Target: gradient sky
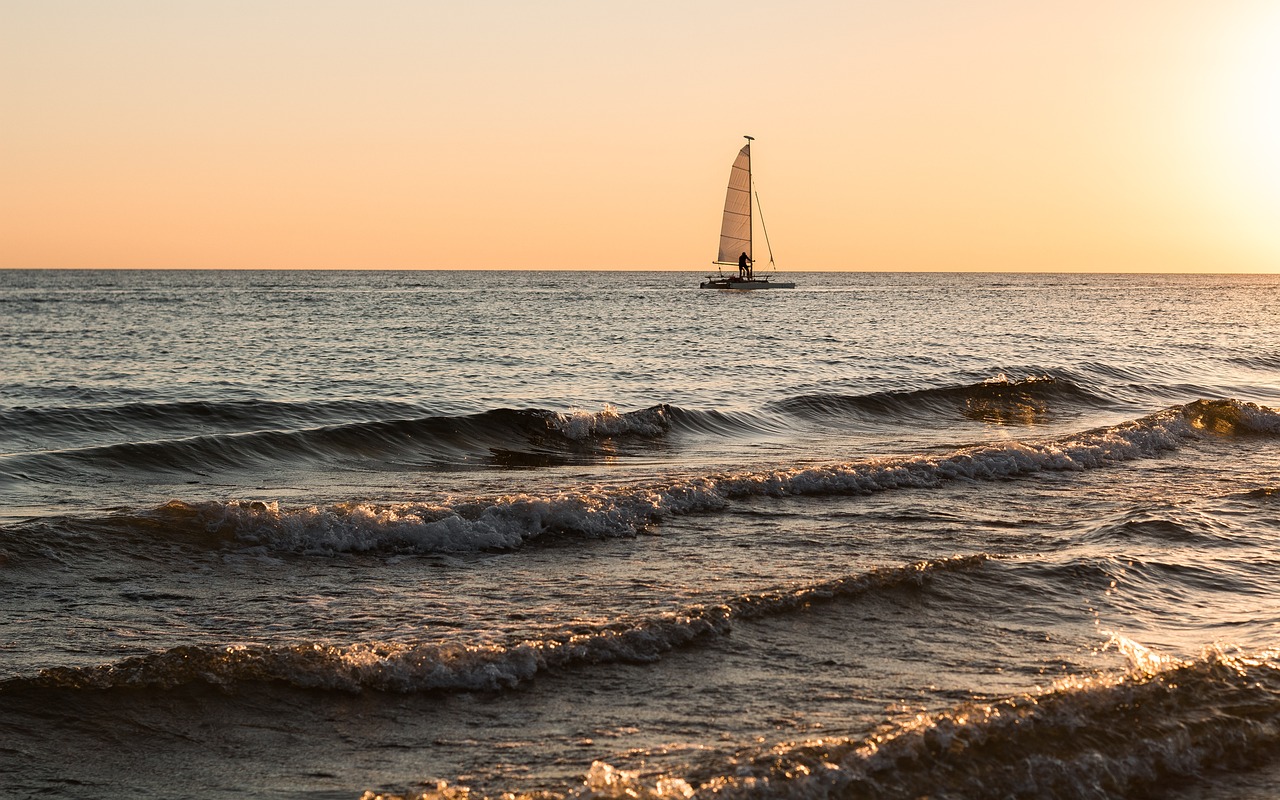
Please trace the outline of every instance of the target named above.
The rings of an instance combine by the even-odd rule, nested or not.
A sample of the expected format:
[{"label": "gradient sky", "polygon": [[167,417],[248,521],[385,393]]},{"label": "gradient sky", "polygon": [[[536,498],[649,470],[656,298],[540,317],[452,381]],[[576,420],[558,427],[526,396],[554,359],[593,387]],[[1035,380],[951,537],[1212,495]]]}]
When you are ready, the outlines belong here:
[{"label": "gradient sky", "polygon": [[715,254],[725,182],[743,134],[753,134],[756,182],[778,265],[783,270],[1280,271],[1280,5],[1273,0],[817,0],[710,2],[328,0],[0,0],[0,267],[455,268],[707,269]]}]

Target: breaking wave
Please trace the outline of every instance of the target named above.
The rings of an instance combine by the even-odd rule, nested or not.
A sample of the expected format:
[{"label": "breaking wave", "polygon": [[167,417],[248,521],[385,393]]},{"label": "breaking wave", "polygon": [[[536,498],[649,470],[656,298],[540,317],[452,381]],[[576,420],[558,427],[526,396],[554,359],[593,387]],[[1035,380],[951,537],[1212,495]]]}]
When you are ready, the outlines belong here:
[{"label": "breaking wave", "polygon": [[1236,400],[1202,400],[1113,426],[1041,441],[1001,443],[963,448],[944,455],[872,460],[764,471],[705,475],[637,485],[594,486],[539,495],[514,494],[491,497],[388,504],[358,502],[290,509],[276,502],[248,501],[189,503],[175,500],[153,511],[104,521],[113,526],[181,531],[296,553],[377,552],[406,553],[459,552],[516,548],[550,531],[598,538],[635,535],[665,517],[718,510],[742,498],[863,494],[902,488],[932,488],[952,480],[998,480],[1047,471],[1085,470],[1123,461],[1151,457],[1206,435],[1280,434],[1280,413]]},{"label": "breaking wave", "polygon": [[1111,641],[1130,658],[1131,669],[1122,676],[1076,677],[1062,680],[1047,691],[994,703],[965,705],[939,714],[919,716],[864,739],[805,743],[753,757],[738,774],[699,781],[697,793],[731,797],[814,797],[1026,796],[1064,798],[1131,796],[1207,770],[1240,768],[1267,758],[1280,741],[1280,653],[1243,654],[1212,647],[1196,660],[1181,661],[1161,656],[1119,636]]},{"label": "breaking wave", "polygon": [[[1117,635],[1111,642],[1131,659],[1127,674],[1065,678],[1046,690],[993,703],[973,703],[884,725],[873,736],[778,744],[765,752],[740,754],[717,772],[649,778],[596,761],[579,787],[551,793],[503,795],[521,800],[558,798],[628,800],[692,800],[696,798],[917,798],[1022,797],[1078,799],[1146,796],[1208,773],[1248,768],[1273,759],[1280,742],[1280,652],[1244,653],[1215,646],[1196,659],[1183,661],[1161,656]],[[469,796],[469,789],[441,782],[428,791],[399,794],[366,792],[362,800],[460,800]]]},{"label": "breaking wave", "polygon": [[445,691],[491,691],[513,687],[541,672],[599,663],[652,663],[670,651],[707,636],[725,634],[735,622],[795,612],[811,605],[924,583],[936,574],[977,569],[991,556],[973,555],[876,569],[814,584],[736,596],[717,604],[695,606],[649,618],[622,620],[583,631],[581,627],[506,646],[380,642],[341,646],[316,643],[290,646],[244,645],[225,647],[186,646],[92,668],[49,668],[32,678],[15,678],[0,684],[0,694],[35,689],[171,688],[198,682],[229,687],[240,683],[278,681],[298,687],[353,691],[365,689],[400,692]]}]

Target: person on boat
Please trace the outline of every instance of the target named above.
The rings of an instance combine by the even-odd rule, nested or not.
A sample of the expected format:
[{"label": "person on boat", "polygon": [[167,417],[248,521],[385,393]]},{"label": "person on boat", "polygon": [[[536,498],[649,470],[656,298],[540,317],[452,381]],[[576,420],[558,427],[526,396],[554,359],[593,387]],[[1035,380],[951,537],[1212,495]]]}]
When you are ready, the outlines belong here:
[{"label": "person on boat", "polygon": [[739,274],[740,279],[751,279],[751,259],[744,251],[740,255],[738,262]]}]

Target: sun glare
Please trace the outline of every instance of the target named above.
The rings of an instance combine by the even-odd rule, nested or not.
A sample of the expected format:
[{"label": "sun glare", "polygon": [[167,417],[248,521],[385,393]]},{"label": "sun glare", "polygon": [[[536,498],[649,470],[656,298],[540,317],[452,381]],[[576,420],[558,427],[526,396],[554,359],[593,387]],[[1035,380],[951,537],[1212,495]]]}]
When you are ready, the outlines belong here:
[{"label": "sun glare", "polygon": [[1224,91],[1223,130],[1229,142],[1237,146],[1244,165],[1264,187],[1280,193],[1280,46],[1280,13],[1276,13],[1266,26],[1251,32],[1238,53],[1234,69],[1234,80]]},{"label": "sun glare", "polygon": [[1280,46],[1280,10],[1269,10],[1261,17],[1246,21],[1227,44],[1218,68],[1207,88],[1210,100],[1203,106],[1205,114],[1198,124],[1213,155],[1210,166],[1213,182],[1222,194],[1223,208],[1247,228],[1279,252],[1275,221],[1280,218]]}]

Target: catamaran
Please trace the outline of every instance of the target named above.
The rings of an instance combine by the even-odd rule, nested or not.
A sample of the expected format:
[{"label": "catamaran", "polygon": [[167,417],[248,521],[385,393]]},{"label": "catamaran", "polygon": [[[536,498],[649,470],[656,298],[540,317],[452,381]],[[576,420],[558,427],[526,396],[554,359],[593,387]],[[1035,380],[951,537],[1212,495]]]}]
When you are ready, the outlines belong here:
[{"label": "catamaran", "polygon": [[[737,274],[727,274],[721,269],[717,275],[709,275],[699,288],[745,290],[783,288],[795,288],[794,282],[772,281],[770,276],[755,276],[752,247],[753,231],[752,196],[759,211],[759,199],[752,184],[750,147],[754,137],[746,136],[747,144],[743,146],[732,165],[725,202],[718,257],[713,263],[720,267],[732,266],[737,268]],[[761,213],[761,224],[769,254],[770,267],[775,268],[773,256]]]}]

